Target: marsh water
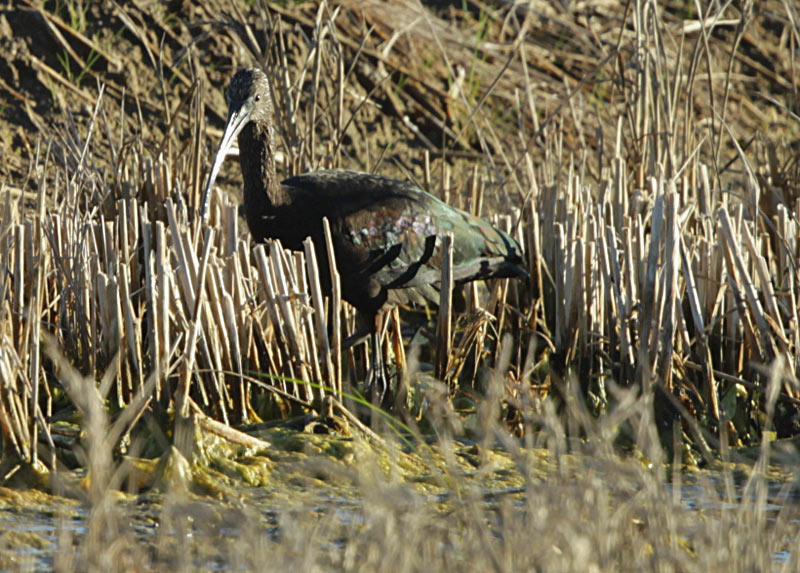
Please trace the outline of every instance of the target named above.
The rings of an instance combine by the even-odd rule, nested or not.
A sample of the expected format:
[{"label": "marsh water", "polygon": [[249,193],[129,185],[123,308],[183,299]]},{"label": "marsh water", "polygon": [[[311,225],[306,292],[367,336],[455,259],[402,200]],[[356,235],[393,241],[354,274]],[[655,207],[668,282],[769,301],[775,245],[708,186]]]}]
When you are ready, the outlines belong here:
[{"label": "marsh water", "polygon": [[73,489],[67,498],[34,490],[0,488],[0,570],[70,570],[116,566],[126,570],[280,570],[286,567],[359,569],[361,561],[384,557],[406,565],[398,569],[415,570],[425,567],[414,545],[431,543],[434,555],[462,552],[465,561],[454,561],[454,569],[472,568],[471,552],[509,546],[516,564],[524,551],[541,552],[541,548],[526,541],[525,530],[535,530],[555,537],[542,545],[563,551],[571,536],[556,533],[560,529],[580,533],[593,518],[599,541],[641,535],[658,557],[658,527],[674,527],[680,539],[676,551],[699,563],[705,538],[738,531],[744,540],[766,536],[773,541],[766,549],[775,570],[796,566],[800,524],[800,492],[786,467],[770,467],[758,473],[745,464],[657,473],[643,459],[596,457],[570,454],[559,460],[548,450],[486,450],[473,443],[456,442],[415,451],[404,448],[376,453],[356,441],[326,436],[276,435],[274,452],[238,453],[222,461],[222,451],[208,453],[208,471],[192,470],[192,478],[181,487],[157,485],[141,493],[106,492],[94,500],[88,490]]}]

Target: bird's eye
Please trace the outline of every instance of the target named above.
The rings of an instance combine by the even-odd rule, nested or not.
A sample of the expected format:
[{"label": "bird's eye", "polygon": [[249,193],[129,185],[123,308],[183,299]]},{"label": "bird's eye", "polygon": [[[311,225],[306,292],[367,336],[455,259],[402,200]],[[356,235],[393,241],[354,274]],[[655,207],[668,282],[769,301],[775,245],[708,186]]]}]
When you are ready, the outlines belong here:
[{"label": "bird's eye", "polygon": [[259,102],[261,100],[261,96],[260,94],[256,94],[254,100],[256,101],[254,102]]}]

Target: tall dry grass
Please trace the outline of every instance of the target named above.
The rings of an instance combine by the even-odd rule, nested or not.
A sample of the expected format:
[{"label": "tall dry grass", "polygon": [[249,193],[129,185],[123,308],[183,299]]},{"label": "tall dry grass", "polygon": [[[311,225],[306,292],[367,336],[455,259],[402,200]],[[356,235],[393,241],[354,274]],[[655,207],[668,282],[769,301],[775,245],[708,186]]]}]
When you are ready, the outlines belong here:
[{"label": "tall dry grass", "polygon": [[[605,58],[543,118],[539,109],[553,104],[540,93],[529,66],[538,52],[523,34],[501,45],[473,37],[472,62],[461,62],[464,33],[411,3],[398,12],[397,32],[373,49],[389,19],[384,5],[370,5],[374,29],[358,38],[353,13],[322,4],[316,11],[309,41],[302,45],[281,18],[303,23],[303,11],[258,10],[265,29],[240,14],[225,30],[245,51],[245,64],[264,63],[272,74],[288,174],[329,165],[381,170],[382,158],[362,153],[343,156],[348,135],[380,104],[406,109],[425,100],[452,124],[443,128],[443,142],[425,150],[421,185],[495,221],[517,235],[527,252],[532,283],[511,282],[467,289],[467,312],[450,335],[438,336],[439,358],[423,353],[441,379],[470,393],[481,371],[497,363],[504,331],[514,336],[506,399],[511,411],[521,389],[532,382],[544,396],[556,392],[570,373],[578,376],[594,411],[613,409],[606,384],[656,389],[658,416],[669,442],[673,423],[680,422],[702,449],[704,440],[759,441],[767,366],[780,357],[788,365],[776,421],[780,435],[794,435],[798,402],[797,191],[778,141],[760,141],[749,155],[732,115],[745,110],[732,91],[736,51],[718,54],[711,43],[716,20],[667,24],[657,10],[632,5]],[[195,214],[209,143],[203,136],[207,91],[199,74],[167,117],[172,132],[153,148],[129,129],[136,120],[101,87],[84,127],[67,110],[66,123],[38,147],[28,190],[5,194],[2,230],[5,273],[2,283],[4,393],[0,413],[12,449],[21,459],[34,460],[39,431],[47,437],[53,409],[61,395],[40,350],[41,330],[53,333],[79,371],[97,376],[115,364],[111,393],[115,410],[126,407],[151,375],[155,377],[154,400],[166,408],[174,397],[226,423],[285,414],[357,386],[366,365],[362,348],[341,351],[342,340],[357,330],[351,308],[323,298],[311,245],[301,254],[251,244],[234,207],[220,194],[208,227],[200,229]],[[479,146],[487,177],[474,165],[465,187],[456,186],[462,161],[449,166],[441,158],[463,146],[464,137]],[[427,101],[419,79],[424,68],[451,73],[452,89],[442,96],[430,82]],[[384,352],[395,357],[401,379],[408,375],[397,314]],[[755,25],[751,4],[735,20],[734,49]],[[392,54],[423,53],[423,47],[446,65],[402,60]],[[359,75],[374,66],[380,78],[367,93]],[[603,136],[589,145],[582,117]],[[511,10],[504,26],[528,26]],[[175,139],[184,123],[190,140]],[[591,107],[607,105],[592,118]],[[470,64],[467,79],[457,71]]]},{"label": "tall dry grass", "polygon": [[[475,441],[466,444],[458,440],[441,394],[431,422],[440,436],[433,448],[422,440],[407,446],[390,436],[382,451],[352,442],[317,442],[353,456],[337,459],[309,448],[274,463],[268,487],[232,489],[220,499],[192,494],[176,466],[162,495],[144,495],[111,503],[107,487],[92,488],[91,510],[83,515],[65,512],[59,544],[44,556],[0,551],[0,563],[72,570],[117,568],[191,570],[215,568],[245,570],[321,569],[414,571],[425,570],[572,570],[739,571],[794,571],[797,566],[796,538],[798,517],[791,484],[781,484],[769,469],[770,448],[767,440],[754,465],[721,464],[713,471],[685,471],[679,452],[670,460],[662,448],[653,414],[653,396],[619,388],[614,415],[592,417],[572,399],[567,422],[549,403],[527,422],[546,428],[521,440],[511,437],[492,406],[482,409]],[[630,427],[638,454],[621,458],[614,439],[621,424]],[[269,448],[231,456],[240,462],[276,459]],[[99,440],[90,445],[90,458],[96,461],[110,454],[109,444]],[[87,423],[94,428],[106,423],[101,406],[88,413]],[[775,371],[769,384],[772,409],[779,390],[781,372]],[[67,375],[77,388],[95,389],[73,371]],[[502,394],[504,383],[499,371],[491,380],[492,392]],[[111,463],[102,475],[119,476],[122,472]],[[567,390],[577,399],[582,390],[571,382]],[[291,476],[295,484],[281,482],[281,475]]]},{"label": "tall dry grass", "polygon": [[[758,5],[696,7],[702,15],[680,21],[657,4],[630,3],[617,26],[578,28],[523,6],[485,10],[456,26],[409,2],[398,5],[288,7],[260,5],[245,13],[235,9],[213,33],[230,35],[233,65],[267,64],[277,97],[286,175],[328,165],[404,173],[451,202],[491,218],[517,236],[527,253],[531,282],[503,282],[467,288],[465,314],[435,329],[438,352],[416,348],[406,359],[402,326],[411,315],[395,313],[383,349],[411,394],[403,407],[441,433],[465,423],[486,449],[502,443],[524,480],[519,491],[488,498],[468,480],[453,482],[458,495],[439,507],[407,483],[378,480],[370,468],[347,474],[365,500],[344,523],[335,511],[313,519],[305,509],[282,508],[279,544],[252,520],[221,553],[227,562],[253,568],[264,562],[350,569],[388,566],[514,569],[639,568],[682,570],[736,563],[742,570],[779,566],[773,555],[792,540],[791,507],[771,512],[763,475],[771,437],[796,435],[800,334],[798,322],[798,187],[796,154],[774,132],[792,137],[799,129],[788,112],[796,70],[767,84],[786,91],[773,94],[736,93],[747,73],[771,74],[751,57],[754,38],[781,13],[786,54],[797,48],[797,10],[787,1]],[[0,224],[0,416],[5,474],[20,462],[52,472],[64,457],[62,428],[54,428],[55,417],[76,408],[93,421],[92,404],[102,403],[118,424],[101,447],[106,465],[150,417],[167,425],[191,414],[223,434],[225,425],[342,405],[363,377],[368,353],[342,343],[358,329],[350,307],[322,295],[312,246],[297,254],[272,245],[251,245],[233,201],[219,193],[205,228],[195,217],[207,159],[206,110],[224,116],[223,103],[194,53],[178,100],[173,101],[162,69],[167,133],[156,145],[142,137],[142,119],[118,90],[97,89],[84,123],[65,111],[64,123],[39,143],[28,181],[3,191]],[[730,459],[730,445],[764,445],[740,497],[730,472],[700,489],[711,519],[682,507],[681,456]],[[402,126],[425,150],[376,149],[369,133],[382,123]],[[545,446],[555,461],[552,471],[535,480],[527,446]],[[619,461],[611,450],[621,443],[635,445],[653,465]],[[546,61],[567,53],[587,69],[579,78]],[[191,546],[173,556],[158,552],[156,564],[194,566]],[[545,51],[537,42],[539,25],[563,39],[565,49]],[[100,403],[74,394],[80,377],[96,381]],[[67,360],[42,351],[48,332]],[[425,385],[429,363],[445,385]],[[557,90],[543,79],[549,74],[565,84]],[[111,547],[95,535],[90,550]],[[592,454],[573,463],[570,452]],[[755,127],[774,127],[757,137]]]}]

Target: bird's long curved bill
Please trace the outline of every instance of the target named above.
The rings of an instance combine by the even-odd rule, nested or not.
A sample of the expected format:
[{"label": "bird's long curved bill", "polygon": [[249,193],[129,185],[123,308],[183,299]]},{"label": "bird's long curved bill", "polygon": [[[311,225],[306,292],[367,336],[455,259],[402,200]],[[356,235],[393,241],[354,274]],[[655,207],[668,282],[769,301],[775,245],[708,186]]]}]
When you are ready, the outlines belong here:
[{"label": "bird's long curved bill", "polygon": [[238,135],[249,119],[250,114],[245,105],[241,107],[229,109],[227,120],[222,138],[218,149],[214,157],[211,171],[206,185],[204,190],[200,207],[200,214],[201,220],[205,221],[208,217],[208,204],[210,200],[210,192],[219,172],[220,168]]}]

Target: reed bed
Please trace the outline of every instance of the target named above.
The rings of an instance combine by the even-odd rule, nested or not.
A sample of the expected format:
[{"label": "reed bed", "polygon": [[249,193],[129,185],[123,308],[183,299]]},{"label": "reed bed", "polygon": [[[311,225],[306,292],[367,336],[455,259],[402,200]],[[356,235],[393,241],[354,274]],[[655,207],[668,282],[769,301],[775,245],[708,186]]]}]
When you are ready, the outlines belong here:
[{"label": "reed bed", "polygon": [[[800,360],[798,313],[798,193],[796,156],[778,140],[754,141],[748,112],[757,107],[733,88],[760,80],[775,92],[760,98],[759,116],[793,135],[799,128],[779,101],[796,77],[796,61],[787,58],[784,76],[753,61],[753,54],[793,53],[798,33],[795,9],[787,2],[773,2],[759,13],[753,4],[678,22],[673,11],[634,2],[625,8],[621,27],[604,27],[595,39],[563,22],[548,27],[552,13],[486,7],[451,24],[409,1],[390,14],[386,4],[323,3],[295,8],[262,5],[218,13],[191,50],[176,50],[191,29],[181,22],[170,28],[161,14],[115,6],[111,13],[147,54],[162,100],[128,96],[118,77],[98,71],[70,47],[78,40],[108,66],[120,59],[79,30],[53,36],[85,73],[68,79],[86,107],[81,121],[66,106],[59,128],[43,130],[26,177],[2,191],[0,307],[0,418],[10,453],[28,462],[54,464],[53,418],[66,404],[57,367],[42,353],[41,342],[48,332],[82,374],[95,377],[112,413],[127,409],[145,392],[147,409],[198,411],[229,425],[321,408],[329,396],[339,404],[358,387],[367,366],[363,347],[342,344],[359,329],[352,311],[337,295],[324,297],[312,244],[299,254],[275,244],[252,245],[232,202],[219,194],[208,226],[199,225],[196,214],[213,127],[225,115],[220,92],[207,90],[237,65],[267,64],[277,99],[286,175],[328,165],[402,173],[443,198],[487,217],[516,236],[524,247],[531,280],[468,287],[465,314],[445,317],[435,329],[436,351],[420,352],[451,395],[465,396],[474,411],[485,372],[503,370],[502,412],[511,429],[520,433],[542,399],[566,400],[566,380],[579,379],[585,404],[594,414],[614,410],[617,386],[655,393],[655,414],[665,443],[684,438],[706,455],[722,443],[758,443],[765,429],[786,437],[797,433]],[[396,366],[398,384],[413,392],[420,369],[408,370],[400,314],[393,313],[383,350]],[[583,49],[589,59],[559,70],[541,59],[548,52],[533,38],[545,29],[570,36],[564,49]],[[781,383],[773,426],[764,425],[766,382],[778,364]],[[213,36],[231,48],[222,74],[211,77],[207,62]],[[762,47],[757,41],[776,20],[786,27],[779,47]],[[57,15],[30,3],[28,11],[45,19],[52,31],[70,27]],[[170,40],[158,47],[142,26],[148,22]],[[393,154],[389,147],[410,138],[415,144]],[[722,50],[717,27],[734,48]],[[384,139],[398,125],[404,139]],[[163,133],[146,125],[159,116]],[[549,54],[565,63],[563,49]]]},{"label": "reed bed", "polygon": [[[796,468],[795,439],[800,430],[799,222],[798,13],[788,0],[686,6],[664,1],[590,6],[473,1],[431,9],[415,2],[199,3],[166,4],[69,2],[53,5],[26,1],[2,16],[14,24],[8,60],[0,69],[0,88],[26,117],[0,167],[0,371],[1,484],[35,484],[83,496],[92,510],[78,523],[88,534],[61,537],[60,554],[46,564],[62,569],[239,567],[355,569],[732,570],[796,569],[796,513],[789,484],[775,491],[774,456]],[[285,175],[326,167],[346,167],[401,176],[513,233],[526,251],[530,281],[500,281],[443,292],[436,320],[413,308],[394,309],[383,335],[383,358],[394,367],[396,407],[369,429],[357,396],[369,363],[353,310],[341,300],[335,268],[332,293],[323,292],[313,244],[295,253],[276,243],[254,245],[238,214],[239,169],[228,160],[206,225],[196,215],[208,160],[226,113],[221,88],[239,65],[265,65],[274,84]],[[346,463],[290,458],[246,423],[289,419],[337,419],[374,445],[369,455],[351,451]],[[192,461],[226,471],[254,460],[302,485],[267,512],[242,492],[222,494],[220,506],[193,496],[187,446],[198,445]],[[111,502],[111,490],[136,490],[137,458],[161,456],[159,477],[144,487],[167,492],[156,518],[164,527],[144,544],[134,525],[151,518]],[[220,454],[193,431],[193,424],[244,449]],[[357,492],[352,504],[332,489],[309,501],[302,492],[338,482]],[[64,467],[88,467],[91,480],[74,488]],[[689,472],[699,461],[721,470],[712,476]],[[425,475],[403,474],[413,458]],[[50,94],[48,107],[32,94]]]}]

